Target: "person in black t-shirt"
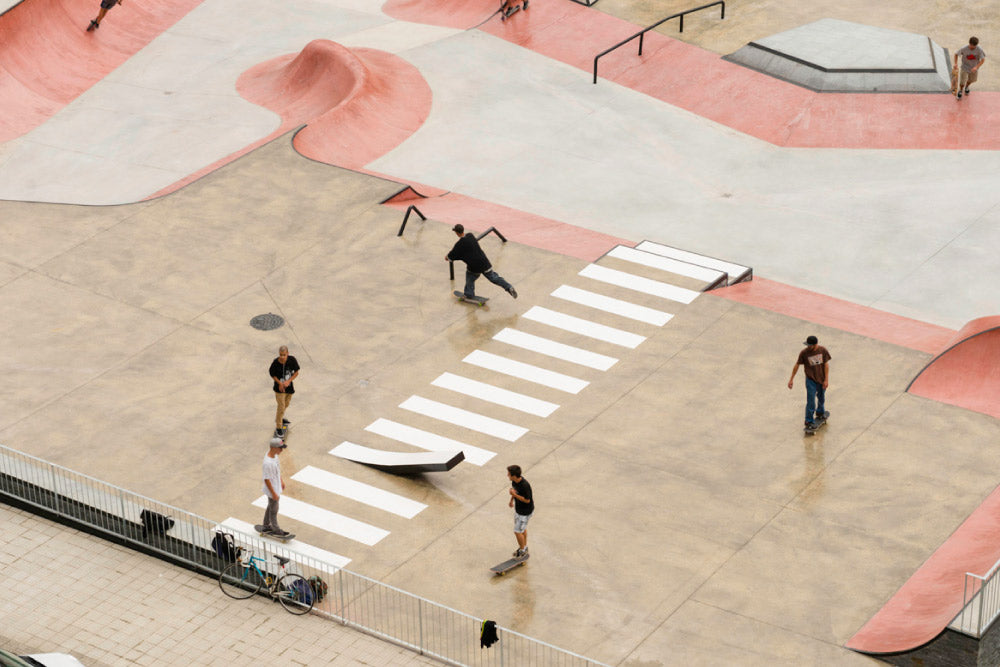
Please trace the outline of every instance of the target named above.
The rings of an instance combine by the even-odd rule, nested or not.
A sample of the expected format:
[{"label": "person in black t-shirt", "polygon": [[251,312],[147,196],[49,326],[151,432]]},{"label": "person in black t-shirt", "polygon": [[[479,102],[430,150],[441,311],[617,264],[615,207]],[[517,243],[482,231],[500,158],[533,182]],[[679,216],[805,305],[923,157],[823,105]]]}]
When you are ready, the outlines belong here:
[{"label": "person in black t-shirt", "polygon": [[516,465],[507,466],[508,478],[511,482],[509,506],[515,508],[515,515],[514,530],[518,548],[513,554],[516,558],[528,555],[526,526],[533,513],[534,509],[533,495],[531,487],[527,480],[523,478],[520,466]]},{"label": "person in black t-shirt", "polygon": [[279,351],[279,356],[272,361],[268,372],[273,382],[273,389],[277,405],[275,421],[276,427],[274,437],[285,437],[285,427],[291,422],[283,416],[295,391],[293,381],[298,376],[300,368],[295,357],[289,355],[287,346],[280,346]]},{"label": "person in black t-shirt", "polygon": [[491,264],[479,245],[475,235],[470,232],[466,235],[463,224],[456,224],[452,229],[460,237],[446,257],[450,261],[463,261],[466,265],[466,280],[464,290],[465,298],[471,298],[475,297],[474,284],[480,275],[485,276],[487,280],[499,286],[516,299],[518,295],[514,287],[492,269]]}]

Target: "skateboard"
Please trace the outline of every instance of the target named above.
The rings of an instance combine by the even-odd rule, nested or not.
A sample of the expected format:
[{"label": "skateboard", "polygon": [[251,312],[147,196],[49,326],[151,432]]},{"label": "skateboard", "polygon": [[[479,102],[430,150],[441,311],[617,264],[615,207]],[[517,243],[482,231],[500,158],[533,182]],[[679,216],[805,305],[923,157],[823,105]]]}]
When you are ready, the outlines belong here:
[{"label": "skateboard", "polygon": [[812,436],[821,428],[826,425],[830,412],[825,413],[826,416],[820,419],[814,421],[815,426],[813,428],[807,427],[804,428],[804,434],[808,436]]},{"label": "skateboard", "polygon": [[496,565],[490,568],[491,571],[498,575],[502,575],[511,570],[525,563],[531,555],[527,554],[520,557],[514,557]]},{"label": "skateboard", "polygon": [[279,540],[283,542],[287,542],[295,538],[295,534],[289,533],[283,536],[280,536],[265,532],[264,531],[264,526],[259,524],[254,526],[255,531],[263,537],[267,537]]},{"label": "skateboard", "polygon": [[487,297],[475,296],[471,298],[465,297],[464,293],[460,291],[454,291],[453,293],[459,300],[467,303],[474,304],[481,306],[484,306],[489,299]]},{"label": "skateboard", "polygon": [[[526,10],[529,5],[529,0],[522,0],[518,5],[514,6],[508,6],[506,10],[504,10],[502,5],[500,10],[501,18],[502,22],[519,10]],[[506,2],[503,4],[507,4]]]}]

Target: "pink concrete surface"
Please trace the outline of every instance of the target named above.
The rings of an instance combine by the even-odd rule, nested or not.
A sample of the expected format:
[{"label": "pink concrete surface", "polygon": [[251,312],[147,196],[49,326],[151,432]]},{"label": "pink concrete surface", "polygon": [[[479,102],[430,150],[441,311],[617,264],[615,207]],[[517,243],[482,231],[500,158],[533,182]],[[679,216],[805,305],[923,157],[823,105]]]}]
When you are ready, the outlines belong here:
[{"label": "pink concrete surface", "polygon": [[634,242],[578,227],[496,204],[455,193],[448,193],[431,197],[416,197],[412,190],[407,190],[383,203],[404,211],[412,203],[427,217],[449,224],[462,223],[471,231],[481,232],[493,227],[499,230],[508,240],[588,261],[594,261],[617,245],[635,246]]},{"label": "pink concrete surface", "polygon": [[900,316],[755,276],[753,281],[715,290],[711,294],[757,307],[795,317],[820,325],[834,328],[931,354],[936,354],[946,347],[955,335],[954,330]]},{"label": "pink concrete surface", "polygon": [[[638,56],[637,40],[600,59],[598,79],[610,80],[711,120],[779,146],[798,147],[913,149],[1000,149],[1000,133],[970,130],[975,127],[993,127],[1000,119],[1000,93],[982,91],[959,103],[948,94],[820,94],[726,61],[718,55],[654,32],[646,33],[642,57]],[[643,28],[572,2],[538,2],[502,23],[497,16],[479,29],[592,74],[594,56]],[[391,0],[382,8],[386,14],[404,20],[453,26],[461,19],[468,21],[458,27],[471,27],[480,21],[471,19],[492,8],[491,0]]]},{"label": "pink concrete surface", "polygon": [[271,134],[153,194],[149,198],[169,194],[297,127],[305,125],[294,137],[293,146],[302,154],[317,161],[366,172],[364,165],[392,150],[420,127],[430,112],[431,90],[416,68],[398,56],[378,50],[362,48],[350,49],[329,40],[313,40],[299,54],[288,54],[259,64],[244,72],[237,81],[237,90],[247,100],[274,111],[281,117],[281,124]]},{"label": "pink concrete surface", "polygon": [[845,645],[849,648],[863,653],[880,654],[908,651],[924,645],[939,635],[962,609],[965,572],[983,575],[1000,559],[1000,487],[998,487],[927,560],[901,588]]},{"label": "pink concrete surface", "polygon": [[950,342],[946,349],[921,371],[908,388],[909,392],[923,397],[961,407],[1000,418],[1000,315],[973,320],[966,324]]},{"label": "pink concrete surface", "polygon": [[200,4],[201,0],[130,0],[110,10],[97,30],[90,32],[85,30],[98,11],[100,2],[75,0],[28,0],[15,6],[0,16],[0,96],[3,112],[0,116],[0,142],[5,142],[27,133],[45,121],[148,44],[156,37]]}]

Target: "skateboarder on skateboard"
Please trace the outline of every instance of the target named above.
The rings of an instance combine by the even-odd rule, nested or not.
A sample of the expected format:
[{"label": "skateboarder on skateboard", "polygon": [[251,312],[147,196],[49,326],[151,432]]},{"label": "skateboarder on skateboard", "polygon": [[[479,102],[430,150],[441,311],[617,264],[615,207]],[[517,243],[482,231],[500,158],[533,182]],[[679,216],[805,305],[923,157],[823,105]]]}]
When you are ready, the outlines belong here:
[{"label": "skateboarder on skateboard", "polygon": [[290,534],[279,527],[277,519],[280,497],[285,487],[282,477],[278,457],[287,446],[280,438],[275,437],[270,440],[268,454],[264,457],[262,466],[263,486],[263,491],[267,499],[267,505],[262,523],[262,533],[288,540]]},{"label": "skateboarder on skateboard", "polygon": [[453,230],[459,238],[450,252],[445,256],[448,261],[463,261],[467,266],[464,293],[465,298],[470,300],[475,299],[475,282],[481,274],[488,280],[506,290],[513,298],[517,298],[517,292],[513,286],[492,270],[491,264],[479,245],[475,235],[469,231],[466,235],[463,224],[455,224]]},{"label": "skateboarder on skateboard", "polygon": [[293,381],[297,378],[300,368],[295,357],[289,355],[287,346],[282,345],[279,349],[279,355],[272,362],[269,368],[269,374],[273,382],[273,390],[277,404],[274,437],[283,438],[287,435],[287,428],[290,423],[284,416],[295,391]]},{"label": "skateboarder on skateboard", "polygon": [[509,506],[515,508],[514,530],[518,548],[513,554],[514,558],[528,557],[527,534],[526,526],[534,511],[534,506],[532,490],[527,480],[523,478],[520,466],[511,464],[507,469],[507,476],[511,483]]},{"label": "skateboarder on skateboard", "polygon": [[832,357],[826,349],[818,344],[818,338],[814,335],[809,335],[805,342],[806,346],[799,354],[788,382],[788,388],[792,390],[794,378],[800,364],[804,367],[807,396],[805,414],[805,426],[807,430],[814,431],[829,417],[829,413],[825,409],[825,391],[829,384],[829,361]]}]

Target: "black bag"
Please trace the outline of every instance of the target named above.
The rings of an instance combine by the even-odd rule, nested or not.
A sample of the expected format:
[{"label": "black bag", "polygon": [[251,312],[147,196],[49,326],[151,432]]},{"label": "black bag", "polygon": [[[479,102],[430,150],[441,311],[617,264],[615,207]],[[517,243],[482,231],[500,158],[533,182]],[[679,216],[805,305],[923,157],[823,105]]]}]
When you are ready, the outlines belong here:
[{"label": "black bag", "polygon": [[491,620],[484,620],[481,627],[481,649],[490,647],[499,640],[495,622]]},{"label": "black bag", "polygon": [[217,556],[226,562],[231,563],[238,560],[242,550],[235,546],[235,541],[232,534],[217,531],[212,540],[211,545]]},{"label": "black bag", "polygon": [[175,521],[171,518],[161,514],[147,510],[142,510],[140,514],[140,520],[142,524],[142,535],[145,539],[150,534],[163,535],[174,526]]}]

